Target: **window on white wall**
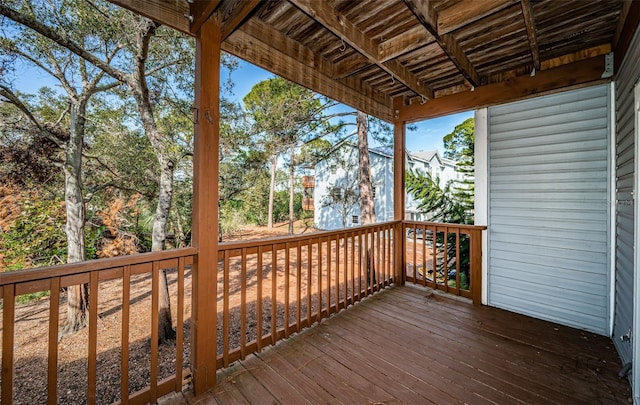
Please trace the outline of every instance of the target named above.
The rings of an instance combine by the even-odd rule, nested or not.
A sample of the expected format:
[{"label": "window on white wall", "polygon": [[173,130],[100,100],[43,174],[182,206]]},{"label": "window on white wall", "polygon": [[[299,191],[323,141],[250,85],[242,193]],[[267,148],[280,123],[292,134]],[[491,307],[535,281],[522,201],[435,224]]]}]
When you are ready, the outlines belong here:
[{"label": "window on white wall", "polygon": [[352,224],[358,224],[359,222],[359,217],[357,215],[353,215],[352,218]]},{"label": "window on white wall", "polygon": [[373,198],[377,197],[376,196],[376,189],[375,185],[372,189]]}]

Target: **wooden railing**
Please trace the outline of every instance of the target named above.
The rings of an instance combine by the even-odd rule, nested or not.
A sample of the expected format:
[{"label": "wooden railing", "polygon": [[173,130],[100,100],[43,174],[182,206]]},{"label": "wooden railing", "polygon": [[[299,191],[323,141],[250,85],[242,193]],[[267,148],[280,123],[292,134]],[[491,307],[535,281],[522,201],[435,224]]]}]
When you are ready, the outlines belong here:
[{"label": "wooden railing", "polygon": [[[192,311],[191,282],[198,250],[189,248],[0,274],[0,298],[2,302],[2,364],[0,393],[3,404],[20,400],[14,383],[41,378],[47,387],[46,401],[53,404],[65,399],[62,388],[70,350],[86,363],[86,377],[74,381],[73,399],[77,402],[153,403],[162,395],[182,389],[189,378],[191,333],[189,325]],[[219,243],[217,292],[211,291],[211,299],[217,296],[217,354],[208,361],[222,368],[322,320],[393,283],[415,283],[473,299],[474,303],[480,303],[481,279],[481,238],[484,227],[404,221],[397,221],[354,228],[268,239]],[[61,326],[65,319],[64,287],[89,285],[88,328],[59,341]],[[158,346],[158,309],[161,292],[159,286],[163,269],[168,278],[172,315],[177,336],[175,344]],[[15,305],[19,296],[46,291],[50,296],[31,303],[36,309],[28,313],[23,305]],[[37,357],[24,346],[29,338],[46,340],[45,348]],[[103,373],[119,373],[119,386],[106,388],[100,382]],[[39,317],[44,326],[40,337],[28,331],[29,319]],[[104,346],[112,348],[110,357],[97,349]],[[41,367],[24,366],[38,357]],[[99,339],[111,340],[111,345],[98,345]]]},{"label": "wooden railing", "polygon": [[476,305],[481,304],[482,274],[482,231],[487,227],[481,226],[410,221],[403,221],[403,230],[406,237],[404,253],[405,280],[415,284],[419,284],[460,296],[471,298]]},{"label": "wooden railing", "polygon": [[[190,267],[196,254],[196,248],[176,250],[97,260],[81,263],[4,273],[0,274],[0,297],[2,301],[2,371],[1,394],[2,404],[15,402],[14,383],[40,377],[46,380],[48,404],[56,404],[63,393],[58,392],[59,375],[66,366],[58,364],[59,355],[67,357],[86,354],[86,382],[82,381],[84,374],[74,376],[72,402],[95,404],[101,387],[97,380],[104,374],[120,373],[119,386],[115,387],[118,392],[106,396],[108,401],[118,401],[125,403],[155,403],[157,398],[172,391],[180,391],[183,386],[185,360],[183,353],[185,346],[184,326],[185,316],[190,317],[185,305],[185,281],[190,280]],[[16,297],[37,292],[49,292],[48,305],[37,313],[48,312],[42,321],[48,325],[46,336],[31,336],[31,338],[48,340],[46,353],[39,353],[47,365],[40,370],[36,361],[37,355],[27,350],[28,340],[20,344],[16,339],[16,312],[24,306],[16,307]],[[61,302],[61,288],[89,284],[89,301],[88,328],[59,342],[59,329],[64,319],[65,302]],[[166,270],[169,281],[176,338],[174,347],[166,349],[169,364],[174,363],[172,369],[167,374],[163,356],[159,357],[158,324],[159,282],[162,270]],[[98,353],[98,331],[101,338],[119,342],[119,356],[110,356],[120,359],[114,364],[106,364],[104,353]],[[99,328],[103,318],[118,312],[119,328]],[[107,289],[118,289],[120,299],[106,302],[100,298]],[[139,379],[141,374],[146,376],[146,387],[130,387],[130,378]],[[147,337],[140,342],[130,342],[130,336],[141,334]],[[136,359],[130,358],[130,347],[139,347],[143,353],[131,353]],[[144,325],[130,323],[130,317],[145,320]],[[78,346],[73,339],[84,340]],[[34,332],[21,330],[27,336]],[[32,305],[43,305],[42,300]],[[142,330],[134,331],[134,326]],[[87,390],[79,388],[83,384]]]},{"label": "wooden railing", "polygon": [[219,247],[218,280],[218,335],[222,337],[218,350],[217,368],[226,367],[233,362],[276,342],[339,311],[394,282],[394,230],[401,222],[391,222],[349,229],[243,242],[221,243]]}]

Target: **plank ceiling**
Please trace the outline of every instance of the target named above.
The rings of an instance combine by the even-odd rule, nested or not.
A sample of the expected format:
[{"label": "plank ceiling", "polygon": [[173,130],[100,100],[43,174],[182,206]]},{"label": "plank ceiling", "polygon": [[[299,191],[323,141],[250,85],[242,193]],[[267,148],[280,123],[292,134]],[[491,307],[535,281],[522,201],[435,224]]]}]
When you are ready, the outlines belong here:
[{"label": "plank ceiling", "polygon": [[636,6],[617,0],[344,0],[276,0],[272,1],[240,0],[198,1],[190,4],[185,0],[167,0],[113,1],[187,33],[195,33],[206,18],[213,13],[220,19],[224,39],[223,50],[311,89],[386,120],[393,120],[394,98],[403,104],[423,104],[432,100],[525,76],[530,76],[548,69],[607,54],[626,36],[625,23],[628,15],[636,13]]}]

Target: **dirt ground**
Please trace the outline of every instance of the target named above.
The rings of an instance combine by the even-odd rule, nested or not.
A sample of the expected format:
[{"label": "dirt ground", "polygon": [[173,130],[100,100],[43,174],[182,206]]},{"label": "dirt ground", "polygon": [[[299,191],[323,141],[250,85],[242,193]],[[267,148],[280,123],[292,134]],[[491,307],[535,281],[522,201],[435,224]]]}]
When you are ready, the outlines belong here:
[{"label": "dirt ground", "polygon": [[[229,258],[228,295],[224,295],[224,263],[219,262],[218,305],[218,356],[222,355],[226,335],[230,352],[241,345],[242,293],[246,295],[245,342],[254,341],[259,333],[264,337],[271,332],[273,314],[277,330],[284,328],[286,312],[290,324],[317,312],[319,306],[326,312],[328,302],[334,305],[364,288],[367,276],[363,253],[358,254],[359,241],[335,241],[329,242],[300,247],[300,258],[296,247],[277,250],[275,265],[270,249],[262,254],[262,267],[259,275],[257,252],[246,256],[246,280],[241,279],[241,257]],[[36,301],[16,306],[13,401],[17,404],[46,403],[47,395],[49,296]],[[122,319],[122,279],[100,282],[98,292],[97,391],[98,404],[109,404],[120,400]],[[129,393],[139,391],[150,384],[151,276],[146,273],[132,276],[130,286],[129,353]],[[88,328],[60,340],[58,344],[57,380],[58,404],[82,404],[87,402],[87,376]],[[187,267],[185,275],[184,323],[177,326],[177,269],[167,269],[174,327],[183,329],[183,369],[189,370],[190,364],[191,270]],[[159,347],[159,380],[176,373],[176,342],[172,341]],[[286,235],[289,229],[286,223],[276,225],[274,229],[258,228],[242,230],[226,240],[231,241]],[[379,256],[373,259],[376,280],[382,280],[391,270],[391,262]],[[296,234],[315,232],[308,224],[298,222],[295,228]],[[66,306],[65,294],[61,294],[59,327],[64,323]],[[407,258],[413,259],[413,242],[407,241]],[[423,263],[421,247],[416,250],[416,263]],[[225,325],[223,313],[226,308],[230,321]],[[427,251],[426,262],[431,263],[431,254]],[[261,329],[257,314],[262,312]],[[276,295],[272,294],[275,275]],[[296,299],[300,290],[300,302]]]}]

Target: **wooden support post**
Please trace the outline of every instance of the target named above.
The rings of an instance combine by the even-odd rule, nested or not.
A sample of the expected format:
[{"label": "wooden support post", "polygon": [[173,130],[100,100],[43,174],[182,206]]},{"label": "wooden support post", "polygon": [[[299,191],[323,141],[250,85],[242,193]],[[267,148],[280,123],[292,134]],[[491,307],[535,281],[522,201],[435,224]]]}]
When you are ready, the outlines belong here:
[{"label": "wooden support post", "polygon": [[473,303],[473,304],[478,306],[482,304],[482,229],[475,229],[470,231],[470,283],[470,287]]},{"label": "wooden support post", "polygon": [[193,194],[193,246],[199,250],[194,263],[192,286],[192,359],[194,394],[198,396],[215,386],[216,376],[217,287],[218,237],[218,189],[219,167],[219,106],[220,90],[219,86],[221,41],[219,22],[215,14],[205,21],[196,36],[196,72],[195,95],[196,114],[193,163],[194,167]]},{"label": "wooden support post", "polygon": [[[398,120],[400,109],[403,105],[403,98],[395,98],[394,103],[394,133],[394,220],[397,221],[403,221],[405,208],[405,157],[406,153],[405,146],[405,135],[406,127],[405,122]],[[404,285],[405,279],[404,268],[405,270],[405,236],[402,222],[395,226],[394,241],[394,275],[396,285]]]}]

